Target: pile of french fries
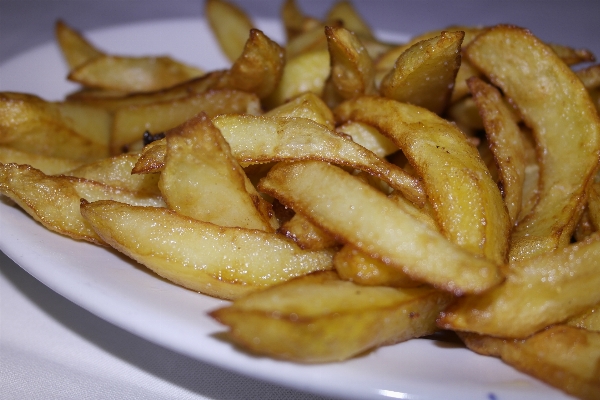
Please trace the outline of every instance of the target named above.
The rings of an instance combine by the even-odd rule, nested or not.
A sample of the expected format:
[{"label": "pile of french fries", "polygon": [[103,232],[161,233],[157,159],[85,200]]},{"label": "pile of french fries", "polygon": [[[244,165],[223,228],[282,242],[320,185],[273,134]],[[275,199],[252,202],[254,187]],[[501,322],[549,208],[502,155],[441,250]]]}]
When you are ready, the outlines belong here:
[{"label": "pile of french fries", "polygon": [[208,72],[166,57],[133,57],[105,54],[63,21],[56,24],[56,36],[70,71],[67,78],[82,88],[56,103],[25,93],[0,93],[0,192],[49,229],[72,238],[115,248],[176,285],[233,302],[210,314],[229,328],[228,339],[250,352],[293,361],[311,363],[343,360],[381,346],[428,335],[442,329],[455,331],[469,348],[480,354],[491,355],[566,392],[585,399],[600,398],[600,121],[600,66],[589,51],[541,41],[527,30],[516,26],[452,27],[420,35],[404,44],[382,42],[349,2],[337,2],[323,19],[305,15],[293,0],[285,1],[281,10],[287,41],[280,45],[259,31],[244,11],[223,0],[206,0],[205,12],[216,38],[232,64],[229,69]]}]

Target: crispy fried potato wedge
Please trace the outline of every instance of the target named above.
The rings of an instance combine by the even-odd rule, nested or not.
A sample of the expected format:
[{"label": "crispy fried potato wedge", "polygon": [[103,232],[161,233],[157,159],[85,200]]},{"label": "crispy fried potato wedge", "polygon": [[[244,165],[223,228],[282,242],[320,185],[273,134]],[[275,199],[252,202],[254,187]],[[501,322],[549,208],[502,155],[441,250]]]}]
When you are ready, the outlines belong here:
[{"label": "crispy fried potato wedge", "polygon": [[316,27],[321,25],[321,23],[318,19],[307,16],[300,10],[295,0],[285,0],[282,4],[280,11],[281,16],[281,20],[284,26],[286,34],[287,44],[297,36]]},{"label": "crispy fried potato wedge", "polygon": [[252,352],[277,358],[306,363],[317,363],[344,360],[379,346],[396,343],[436,332],[432,320],[450,299],[449,295],[430,288],[400,289],[381,287],[364,287],[338,279],[333,275],[315,274],[299,278],[237,300],[232,305],[212,311],[210,316],[231,328],[226,337]]},{"label": "crispy fried potato wedge", "polygon": [[138,153],[125,153],[120,155],[107,158],[90,163],[62,172],[64,175],[77,177],[98,182],[114,187],[141,194],[146,194],[159,197],[162,195],[158,186],[160,174],[149,174],[143,175],[130,173],[140,157]]},{"label": "crispy fried potato wedge", "polygon": [[278,106],[303,93],[308,92],[314,93],[320,97],[323,92],[326,81],[330,73],[330,56],[327,50],[318,50],[304,53],[287,61],[278,85],[271,95],[265,99],[265,105],[268,110]]},{"label": "crispy fried potato wedge", "polygon": [[380,93],[385,97],[402,102],[406,102],[426,108],[438,114],[442,113],[446,108],[450,100],[458,70],[461,64],[461,56],[460,51],[465,32],[460,31],[448,32],[444,31],[438,36],[416,43],[401,54],[392,69],[382,80],[380,86]]},{"label": "crispy fried potato wedge", "polygon": [[249,181],[242,168],[232,155],[229,146],[219,131],[205,114],[201,113],[178,127],[168,131],[166,136],[167,146],[164,169],[160,175],[159,186],[168,207],[185,216],[223,226],[248,228],[272,232],[278,227],[269,203],[263,200]]},{"label": "crispy fried potato wedge", "polygon": [[0,163],[7,164],[11,163],[18,164],[29,165],[41,171],[45,174],[50,175],[59,174],[79,167],[86,164],[82,161],[66,158],[45,156],[20,150],[5,146],[0,146]]},{"label": "crispy fried potato wedge", "polygon": [[257,29],[252,29],[241,54],[236,60],[229,70],[222,75],[214,87],[216,89],[234,89],[254,93],[260,98],[263,99],[270,95],[278,86],[284,72],[285,61],[283,48],[269,38],[261,31]]},{"label": "crispy fried potato wedge", "polygon": [[600,234],[594,234],[584,241],[570,245],[563,249],[509,264],[504,271],[506,278],[504,283],[479,296],[465,296],[459,299],[442,314],[438,322],[442,328],[478,333],[500,337],[524,338],[552,324],[561,322],[593,305],[600,303],[600,291],[596,290],[600,282],[600,273],[597,263],[600,258]]},{"label": "crispy fried potato wedge", "polygon": [[577,49],[567,46],[553,43],[549,43],[548,45],[566,65],[574,65],[585,62],[592,62],[596,60],[595,56],[590,50],[586,49]]},{"label": "crispy fried potato wedge", "polygon": [[368,149],[380,157],[384,157],[390,155],[398,150],[398,148],[392,141],[382,134],[375,128],[367,124],[360,123],[360,122],[349,121],[336,128],[337,132],[350,136],[353,141]]},{"label": "crispy fried potato wedge", "polygon": [[[212,119],[216,127],[220,129],[225,139],[229,144],[236,159],[242,164],[266,163],[276,161],[288,161],[314,159],[330,162],[362,170],[376,176],[404,194],[408,198],[417,204],[423,204],[424,198],[419,181],[405,172],[400,168],[378,157],[367,149],[311,120],[303,118],[267,117],[231,114],[218,116]],[[163,165],[159,159],[152,158],[152,156],[164,156],[164,152],[159,150],[158,146],[164,146],[164,142],[157,143],[144,152],[135,171],[158,172]]]},{"label": "crispy fried potato wedge", "polygon": [[555,387],[581,399],[592,400],[597,399],[600,392],[600,375],[597,368],[600,363],[600,333],[558,324],[525,340],[510,340],[478,335],[467,335],[462,338],[469,348],[481,354],[500,357],[504,362]]},{"label": "crispy fried potato wedge", "polygon": [[16,93],[2,92],[0,96],[0,144],[20,150],[51,157],[57,157],[88,161],[108,156],[107,140],[111,118],[104,110],[87,106],[48,102],[36,96]]},{"label": "crispy fried potato wedge", "polygon": [[351,2],[344,0],[336,1],[326,14],[325,23],[330,25],[338,21],[348,30],[354,33],[360,37],[369,38],[375,38],[371,28],[354,7]]},{"label": "crispy fried potato wedge", "polygon": [[111,153],[118,154],[126,150],[133,149],[142,139],[145,131],[154,134],[164,132],[181,124],[202,111],[211,116],[227,113],[254,114],[261,114],[260,100],[255,94],[234,90],[210,90],[202,93],[193,93],[180,99],[120,108],[115,112],[110,141]]},{"label": "crispy fried potato wedge", "polygon": [[487,259],[473,255],[444,238],[439,232],[411,215],[370,185],[332,165],[317,161],[306,161],[289,164],[277,164],[259,184],[259,190],[276,198],[283,204],[303,214],[313,222],[342,242],[350,243],[367,254],[402,270],[413,279],[429,283],[441,289],[459,294],[468,292],[477,293],[487,290],[501,281],[497,265]]},{"label": "crispy fried potato wedge", "polygon": [[64,21],[60,20],[55,23],[55,36],[60,47],[62,53],[70,69],[72,69],[104,54],[104,53],[91,44],[83,35],[69,26]]},{"label": "crispy fried potato wedge", "polygon": [[600,305],[596,305],[587,309],[587,310],[580,314],[570,318],[566,322],[567,325],[600,333]]},{"label": "crispy fried potato wedge", "polygon": [[521,210],[526,163],[525,149],[521,132],[513,113],[504,102],[502,96],[498,90],[477,77],[469,78],[468,84],[484,125],[488,142],[496,163],[499,174],[499,181],[505,203],[507,207],[511,225],[514,225]]},{"label": "crispy fried potato wedge", "polygon": [[68,75],[68,79],[87,87],[128,92],[149,92],[167,88],[203,75],[204,73],[201,69],[190,66],[166,56],[154,57],[129,57],[109,55],[101,55],[73,68]]},{"label": "crispy fried potato wedge", "polygon": [[422,179],[428,199],[435,212],[435,216],[442,233],[453,242],[475,254],[484,256],[496,264],[503,264],[507,250],[507,239],[510,227],[507,212],[500,193],[487,168],[476,150],[456,126],[423,108],[379,97],[366,96],[346,101],[333,111],[340,122],[352,120],[370,124],[391,139],[403,152]]},{"label": "crispy fried potato wedge", "polygon": [[525,122],[532,130],[537,144],[540,169],[539,198],[533,210],[516,226],[511,239],[510,259],[516,260],[547,252],[567,245],[583,209],[589,189],[600,158],[600,120],[587,92],[580,80],[552,50],[526,30],[517,27],[501,25],[493,28],[478,36],[465,50],[469,60],[489,77],[517,107]]},{"label": "crispy fried potato wedge", "polygon": [[75,239],[84,240],[99,244],[104,243],[91,227],[81,216],[79,211],[80,199],[86,199],[92,201],[107,199],[112,199],[137,205],[158,206],[165,205],[161,197],[144,195],[109,186],[96,182],[74,177],[62,176],[48,176],[38,170],[26,165],[6,164],[0,164],[0,192],[10,198],[25,211],[48,229]]},{"label": "crispy fried potato wedge", "polygon": [[333,130],[335,127],[335,119],[332,111],[320,97],[310,92],[302,94],[279,106],[265,113],[264,116],[269,117],[291,117],[306,118],[312,120]]},{"label": "crispy fried potato wedge", "polygon": [[214,71],[202,76],[168,88],[151,92],[133,93],[129,93],[119,92],[114,95],[106,95],[107,91],[103,91],[91,89],[87,90],[86,89],[75,92],[67,96],[67,102],[72,103],[89,105],[107,110],[110,114],[124,107],[145,105],[163,102],[172,101],[189,96],[190,94],[206,92],[217,85],[226,71]]},{"label": "crispy fried potato wedge", "polygon": [[204,8],[205,14],[213,32],[224,54],[233,62],[241,55],[248,36],[249,31],[255,26],[249,16],[240,8],[229,2],[222,0],[206,0]]},{"label": "crispy fried potato wedge", "polygon": [[376,91],[374,77],[374,68],[372,59],[366,51],[359,38],[352,32],[344,28],[327,26],[325,30],[331,61],[331,73],[330,78],[337,93],[344,99],[352,98],[364,94],[374,94]]},{"label": "crispy fried potato wedge", "polygon": [[581,80],[583,84],[588,90],[595,89],[600,87],[600,64],[596,64],[586,68],[578,70],[575,73]]},{"label": "crispy fried potato wedge", "polygon": [[332,251],[305,251],[283,236],[256,230],[226,227],[185,217],[165,208],[151,207],[137,207],[113,201],[100,201],[81,205],[81,214],[107,243],[152,270],[159,275],[181,286],[213,296],[226,299],[233,299],[257,290],[315,271],[331,269]]},{"label": "crispy fried potato wedge", "polygon": [[[299,56],[307,53],[325,51],[328,49],[327,40],[325,33],[325,25],[319,22],[305,31],[300,33],[285,44],[286,61],[289,61]],[[339,22],[334,25],[339,27]]]},{"label": "crispy fried potato wedge", "polygon": [[359,285],[368,286],[378,286],[401,287],[405,288],[421,286],[423,283],[415,281],[400,269],[391,266],[378,259],[371,257],[362,251],[349,244],[345,244],[335,255],[333,261],[334,266],[341,279],[351,281]]},{"label": "crispy fried potato wedge", "polygon": [[306,249],[317,250],[329,248],[336,246],[338,243],[333,236],[323,230],[301,214],[297,213],[290,219],[283,223],[279,230],[279,232],[295,241],[301,248]]}]

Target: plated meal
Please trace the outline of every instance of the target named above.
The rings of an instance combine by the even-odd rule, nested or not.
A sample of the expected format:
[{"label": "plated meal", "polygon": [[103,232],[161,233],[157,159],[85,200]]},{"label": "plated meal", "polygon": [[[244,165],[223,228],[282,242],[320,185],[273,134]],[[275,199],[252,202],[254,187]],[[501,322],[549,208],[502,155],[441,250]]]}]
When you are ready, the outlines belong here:
[{"label": "plated meal", "polygon": [[572,43],[545,43],[524,28],[509,25],[441,27],[398,44],[382,40],[348,2],[337,2],[323,18],[305,15],[294,1],[284,2],[281,12],[286,41],[276,41],[260,30],[242,9],[221,0],[207,0],[205,10],[212,32],[232,66],[215,70],[163,56],[138,57],[114,54],[99,48],[63,20],[56,24],[56,38],[69,69],[68,79],[81,87],[60,101],[49,101],[30,93],[0,92],[0,192],[50,231],[120,252],[161,278],[194,292],[224,300],[209,315],[224,327],[219,339],[235,344],[238,351],[304,364],[348,362],[380,347],[434,334],[455,335],[473,352],[493,357],[571,395],[592,399],[600,392],[599,274],[600,246],[600,68],[591,52]]}]

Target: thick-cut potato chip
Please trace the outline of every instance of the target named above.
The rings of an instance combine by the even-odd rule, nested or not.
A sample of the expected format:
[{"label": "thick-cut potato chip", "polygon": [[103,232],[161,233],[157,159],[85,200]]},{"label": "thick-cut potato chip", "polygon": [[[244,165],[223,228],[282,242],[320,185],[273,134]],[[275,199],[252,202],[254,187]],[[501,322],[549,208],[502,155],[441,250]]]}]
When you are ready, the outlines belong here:
[{"label": "thick-cut potato chip", "polygon": [[337,279],[332,275],[315,274],[299,278],[237,300],[230,306],[213,311],[210,315],[231,328],[227,337],[255,353],[298,362],[313,363],[344,360],[376,347],[391,344],[434,333],[436,329],[432,321],[437,313],[450,301],[451,296],[430,288],[400,289],[381,287],[365,287]]},{"label": "thick-cut potato chip", "polygon": [[206,0],[204,9],[207,19],[218,42],[221,48],[230,61],[234,61],[241,55],[248,36],[248,32],[254,27],[252,20],[243,10],[231,3],[223,0]]},{"label": "thick-cut potato chip", "polygon": [[19,150],[5,146],[0,146],[0,163],[7,164],[11,163],[18,164],[24,164],[29,165],[41,171],[45,174],[50,175],[59,174],[73,169],[79,167],[85,163],[83,161],[75,160],[68,158],[54,157],[46,156]]},{"label": "thick-cut potato chip", "polygon": [[568,393],[587,400],[596,400],[600,391],[600,376],[598,368],[600,364],[600,333],[558,324],[524,340],[510,340],[477,335],[467,335],[461,336],[468,347],[481,354],[500,357],[504,362],[516,368]]},{"label": "thick-cut potato chip", "polygon": [[219,298],[232,299],[314,271],[332,269],[332,251],[304,251],[284,236],[256,230],[220,226],[186,217],[165,208],[151,207],[137,207],[113,201],[99,201],[82,204],[81,213],[99,235],[112,246],[167,279],[184,287]]},{"label": "thick-cut potato chip", "polygon": [[91,44],[84,36],[69,26],[64,21],[58,20],[55,25],[55,35],[63,55],[70,69],[72,69],[104,54],[104,53]]},{"label": "thick-cut potato chip", "polygon": [[600,284],[600,271],[597,264],[600,257],[600,234],[595,234],[582,242],[573,244],[563,249],[509,264],[503,271],[506,276],[505,282],[483,294],[478,296],[465,296],[460,298],[443,313],[438,322],[441,328],[480,333],[499,337],[524,338],[552,324],[561,322],[600,302],[600,293],[597,289]]},{"label": "thick-cut potato chip", "polygon": [[319,161],[307,161],[288,164],[277,164],[259,184],[258,189],[276,198],[283,204],[301,213],[342,242],[350,243],[364,252],[402,270],[416,280],[427,282],[439,288],[459,294],[466,293],[480,293],[499,283],[502,279],[496,264],[482,257],[477,257],[447,240],[437,231],[405,211],[376,189],[336,167]]},{"label": "thick-cut potato chip", "polygon": [[521,210],[526,163],[525,158],[525,150],[522,135],[517,122],[513,117],[514,113],[507,106],[498,90],[478,78],[474,77],[469,79],[468,84],[480,113],[485,128],[487,139],[499,172],[499,182],[504,200],[508,210],[508,214],[512,225],[514,225]]},{"label": "thick-cut potato chip", "polygon": [[366,123],[374,126],[391,139],[403,152],[411,164],[422,178],[428,200],[432,204],[441,232],[453,242],[475,254],[482,255],[497,264],[503,264],[507,250],[507,239],[510,227],[507,212],[498,189],[475,147],[469,144],[465,136],[456,126],[423,108],[379,97],[364,96],[360,98],[346,101],[333,111],[341,122],[352,120]]},{"label": "thick-cut potato chip", "polygon": [[272,219],[273,213],[269,204],[263,200],[249,181],[242,168],[232,155],[229,147],[218,129],[213,125],[205,114],[201,113],[178,127],[168,131],[166,135],[167,149],[164,168],[160,176],[159,186],[168,207],[185,216],[223,226],[238,227],[274,232],[277,222]]},{"label": "thick-cut potato chip", "polygon": [[446,108],[451,97],[457,73],[461,64],[460,48],[464,37],[464,32],[460,31],[448,32],[444,31],[438,36],[416,43],[401,54],[392,69],[382,80],[380,84],[380,93],[385,97],[402,102],[406,102],[426,108],[438,114],[442,113]]},{"label": "thick-cut potato chip", "polygon": [[[16,93],[2,92],[0,96],[0,144],[12,147],[18,150],[30,152],[46,156],[68,158],[87,161],[102,158],[108,156],[107,141],[111,118],[104,110],[89,107],[76,105],[72,107],[66,103],[54,103],[45,101],[36,96]],[[76,118],[79,113],[80,118]]]},{"label": "thick-cut potato chip", "polygon": [[526,30],[512,26],[500,25],[480,34],[465,50],[467,58],[489,78],[515,104],[527,125],[532,129],[537,144],[540,169],[539,188],[539,198],[533,210],[519,222],[511,237],[510,259],[516,260],[554,250],[568,244],[585,204],[587,194],[600,159],[600,119],[583,84],[564,62],[546,45]]},{"label": "thick-cut potato chip", "polygon": [[80,178],[64,176],[48,176],[38,170],[26,165],[6,164],[0,164],[0,193],[10,198],[37,221],[44,225],[48,229],[76,239],[85,240],[99,244],[104,243],[91,227],[81,216],[79,209],[81,198],[91,201],[111,199],[138,205],[159,206],[165,205],[161,197],[135,193]]},{"label": "thick-cut potato chip", "polygon": [[183,123],[202,111],[211,116],[227,113],[254,114],[261,114],[260,100],[254,94],[235,90],[210,90],[202,93],[194,93],[179,99],[134,106],[122,107],[114,113],[114,119],[112,127],[110,143],[112,154],[118,154],[126,150],[134,149],[141,141],[145,131],[153,134],[162,133]]},{"label": "thick-cut potato chip", "polygon": [[86,87],[127,92],[145,92],[154,91],[170,87],[205,74],[201,69],[187,65],[166,56],[156,57],[128,57],[109,55],[101,55],[73,68],[67,78]]}]

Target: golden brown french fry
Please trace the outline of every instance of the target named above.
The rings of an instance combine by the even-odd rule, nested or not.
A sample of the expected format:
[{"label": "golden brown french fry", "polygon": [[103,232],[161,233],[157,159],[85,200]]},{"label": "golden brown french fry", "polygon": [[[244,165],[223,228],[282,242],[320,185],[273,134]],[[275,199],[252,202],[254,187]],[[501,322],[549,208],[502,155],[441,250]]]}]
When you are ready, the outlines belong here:
[{"label": "golden brown french fry", "polygon": [[549,43],[548,45],[566,65],[573,65],[585,62],[591,62],[595,61],[595,56],[590,50],[586,49],[576,49],[569,46],[562,45],[554,43]]},{"label": "golden brown french fry", "polygon": [[567,325],[600,333],[600,305],[594,305],[582,313],[569,318],[566,322]]},{"label": "golden brown french fry", "polygon": [[5,146],[0,146],[0,163],[7,164],[12,163],[16,164],[29,165],[39,170],[48,175],[52,175],[62,173],[78,167],[84,164],[84,162],[67,158],[45,156],[20,150]]},{"label": "golden brown french fry", "polygon": [[508,243],[507,239],[510,227],[507,212],[498,189],[489,172],[475,148],[467,141],[464,135],[456,126],[423,108],[379,97],[364,96],[360,98],[346,101],[333,111],[341,123],[350,120],[363,122],[374,126],[387,136],[401,149],[417,172],[422,177],[428,199],[433,207],[437,221],[442,233],[453,242],[475,254],[482,255],[497,264],[504,263]]},{"label": "golden brown french fry", "polygon": [[283,236],[256,230],[226,227],[185,217],[165,208],[151,207],[138,207],[112,201],[99,201],[81,204],[81,214],[107,243],[170,281],[196,291],[220,298],[231,299],[315,271],[331,269],[332,251],[305,251]]},{"label": "golden brown french fry", "polygon": [[161,197],[135,193],[80,178],[64,176],[49,176],[27,165],[7,164],[0,164],[0,193],[10,198],[25,211],[49,230],[80,240],[84,240],[103,245],[103,240],[92,230],[90,225],[80,216],[79,206],[81,198],[93,201],[104,199],[112,199],[137,205],[160,206],[165,205]]},{"label": "golden brown french fry", "polygon": [[63,20],[58,20],[55,25],[55,35],[63,55],[70,69],[72,69],[80,65],[97,57],[104,55],[104,53],[91,44],[83,35],[69,26]]},{"label": "golden brown french fry", "polygon": [[114,120],[111,133],[110,145],[112,154],[118,154],[128,149],[132,149],[135,143],[142,141],[144,132],[155,134],[164,132],[179,125],[202,111],[211,116],[226,113],[261,114],[260,100],[254,94],[235,90],[211,90],[201,93],[194,93],[178,99],[142,105],[123,107],[114,112]]},{"label": "golden brown french fry", "polygon": [[405,288],[421,286],[423,283],[415,281],[400,269],[389,265],[378,259],[371,257],[362,251],[349,244],[345,244],[335,255],[333,261],[334,267],[341,278],[365,286],[381,286],[400,287]]},{"label": "golden brown french fry", "polygon": [[450,100],[458,70],[461,64],[460,48],[464,37],[464,32],[460,31],[449,32],[443,31],[441,35],[416,43],[401,54],[392,69],[382,80],[380,86],[380,93],[385,97],[402,102],[406,102],[426,108],[438,114],[442,113],[446,108]]},{"label": "golden brown french fry", "polygon": [[73,68],[68,75],[68,79],[87,87],[128,92],[150,92],[170,87],[203,75],[204,73],[201,69],[190,66],[166,56],[154,57],[129,57],[109,55],[101,55]]},{"label": "golden brown french fry", "polygon": [[351,137],[353,141],[368,149],[380,157],[385,157],[395,152],[399,149],[392,141],[382,134],[375,128],[369,125],[353,121],[349,121],[337,127],[336,131]]},{"label": "golden brown french fry", "polygon": [[597,267],[597,261],[600,257],[600,233],[591,236],[584,241],[570,245],[563,249],[509,264],[504,270],[506,281],[499,286],[479,296],[465,296],[460,298],[443,313],[438,321],[441,328],[473,332],[500,337],[524,338],[552,324],[561,322],[600,302],[600,292],[596,289],[600,282],[600,272]]},{"label": "golden brown french fry", "polygon": [[0,144],[12,147],[18,150],[30,152],[46,156],[68,158],[87,161],[102,158],[108,155],[107,139],[111,120],[109,115],[103,110],[90,107],[76,105],[72,107],[66,103],[58,103],[48,102],[36,96],[16,93],[2,92],[0,96]]},{"label": "golden brown french fry", "polygon": [[582,399],[591,400],[597,399],[600,391],[600,377],[597,366],[600,362],[600,333],[563,325],[557,325],[541,332],[525,340],[508,340],[486,336],[470,335],[463,337],[468,347],[481,354],[500,357],[504,362],[557,388]]},{"label": "golden brown french fry", "polygon": [[321,22],[314,18],[305,15],[298,6],[295,0],[285,0],[283,3],[280,11],[281,15],[281,19],[286,31],[286,42],[288,43],[297,36],[316,27],[321,25]]},{"label": "golden brown french fry", "polygon": [[362,38],[375,38],[371,28],[354,7],[351,2],[344,0],[336,1],[327,13],[325,20],[326,24],[330,25],[335,22],[340,21],[345,29],[355,33],[358,36]]},{"label": "golden brown french fry", "polygon": [[322,50],[303,53],[292,59],[287,61],[278,85],[274,91],[265,101],[266,108],[270,109],[280,105],[301,94],[307,92],[312,92],[321,97],[327,79],[330,73],[330,56],[328,50]]},{"label": "golden brown french fry", "polygon": [[230,61],[234,61],[241,55],[248,36],[249,31],[254,27],[251,19],[243,10],[232,3],[222,0],[206,0],[204,9],[207,19],[218,42],[221,48]]},{"label": "golden brown french fry", "polygon": [[581,80],[584,86],[589,90],[594,89],[600,87],[600,64],[596,64],[586,68],[578,70],[575,73]]},{"label": "golden brown french fry", "polygon": [[[567,245],[583,209],[591,183],[600,159],[600,118],[583,84],[564,62],[542,42],[526,30],[512,26],[500,25],[481,34],[465,49],[467,58],[491,79],[517,107],[525,122],[532,130],[537,144],[540,166],[539,199],[534,208],[517,226],[512,235],[511,241],[510,258],[516,260],[547,252]],[[575,158],[578,162],[569,162]]]},{"label": "golden brown french fry", "polygon": [[112,187],[119,188],[129,191],[142,194],[146,194],[160,197],[161,193],[158,187],[159,174],[136,175],[131,173],[139,158],[139,153],[125,153],[120,155],[107,158],[93,162],[62,172],[63,175],[78,177],[99,182]]},{"label": "golden brown french fry", "polygon": [[168,207],[185,216],[222,226],[239,227],[274,232],[277,227],[277,221],[273,219],[271,205],[261,198],[254,187],[249,181],[242,168],[232,155],[229,146],[219,131],[205,114],[201,113],[166,133],[167,148],[164,168],[160,176],[159,186]]},{"label": "golden brown french fry", "polygon": [[374,94],[376,91],[374,77],[374,70],[373,61],[365,49],[357,35],[345,28],[327,26],[325,30],[331,62],[331,70],[330,79],[337,93],[343,99],[352,98],[364,94]]},{"label": "golden brown french fry", "polygon": [[591,188],[588,199],[588,209],[590,221],[596,230],[600,232],[600,174],[597,174],[596,179]]},{"label": "golden brown french fry", "polygon": [[498,90],[477,77],[469,78],[468,84],[484,124],[487,138],[499,172],[499,181],[505,203],[507,207],[511,225],[514,225],[521,210],[524,179],[525,179],[525,150],[521,132],[513,113],[504,102],[502,97]]},{"label": "golden brown french fry", "polygon": [[269,117],[291,117],[306,118],[314,121],[331,129],[335,129],[335,119],[331,110],[320,97],[310,92],[302,94],[279,106],[265,113],[264,116]]},{"label": "golden brown french fry", "polygon": [[415,280],[427,282],[441,289],[455,293],[480,293],[499,283],[502,279],[496,264],[482,257],[478,257],[447,240],[437,231],[402,209],[376,189],[336,167],[319,161],[306,161],[289,164],[277,164],[258,185],[258,189],[276,198],[283,204],[304,215],[313,222],[345,243],[350,243],[364,252],[402,270]]},{"label": "golden brown french fry", "polygon": [[314,224],[304,216],[302,214],[296,213],[292,218],[282,224],[279,232],[292,239],[303,249],[307,249],[316,250],[334,247],[340,243],[331,235],[324,231],[319,227]]},{"label": "golden brown french fry", "polygon": [[237,300],[230,306],[214,310],[210,315],[230,328],[227,338],[251,351],[262,355],[299,362],[314,363],[344,360],[379,346],[395,343],[436,332],[431,322],[442,307],[450,301],[450,295],[429,288],[401,289],[381,287],[365,287],[337,279],[330,275],[315,274],[299,278]]}]

